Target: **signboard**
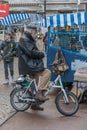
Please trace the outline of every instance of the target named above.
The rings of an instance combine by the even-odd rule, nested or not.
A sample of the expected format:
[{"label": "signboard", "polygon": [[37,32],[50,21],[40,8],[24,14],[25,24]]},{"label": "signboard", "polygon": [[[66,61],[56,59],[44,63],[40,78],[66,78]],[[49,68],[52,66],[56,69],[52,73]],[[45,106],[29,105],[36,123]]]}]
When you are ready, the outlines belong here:
[{"label": "signboard", "polygon": [[9,15],[9,5],[8,4],[4,4],[0,3],[0,17],[4,17]]}]

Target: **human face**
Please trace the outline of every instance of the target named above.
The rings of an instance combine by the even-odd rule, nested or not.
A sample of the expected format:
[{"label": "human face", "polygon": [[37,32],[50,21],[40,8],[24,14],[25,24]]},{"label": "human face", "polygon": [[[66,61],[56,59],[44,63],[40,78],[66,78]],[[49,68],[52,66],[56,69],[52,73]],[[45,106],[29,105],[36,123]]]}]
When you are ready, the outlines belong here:
[{"label": "human face", "polygon": [[36,30],[34,29],[30,29],[30,34],[33,36],[35,36],[36,32]]}]

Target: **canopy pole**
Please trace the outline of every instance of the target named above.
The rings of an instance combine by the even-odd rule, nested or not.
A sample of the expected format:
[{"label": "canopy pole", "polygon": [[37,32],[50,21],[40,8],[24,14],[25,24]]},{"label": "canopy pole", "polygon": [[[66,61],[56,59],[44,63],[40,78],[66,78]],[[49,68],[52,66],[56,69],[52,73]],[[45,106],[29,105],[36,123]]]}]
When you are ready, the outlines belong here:
[{"label": "canopy pole", "polygon": [[44,0],[44,13],[45,25],[46,27],[46,0]]}]

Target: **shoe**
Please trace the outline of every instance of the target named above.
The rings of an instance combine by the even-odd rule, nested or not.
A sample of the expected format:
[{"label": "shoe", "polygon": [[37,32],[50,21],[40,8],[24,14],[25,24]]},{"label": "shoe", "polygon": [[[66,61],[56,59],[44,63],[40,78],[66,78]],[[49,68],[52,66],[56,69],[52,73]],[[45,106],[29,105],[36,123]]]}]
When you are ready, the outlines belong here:
[{"label": "shoe", "polygon": [[35,96],[35,98],[43,101],[49,100],[50,99],[44,96],[42,91],[40,90],[39,89]]},{"label": "shoe", "polygon": [[34,110],[38,110],[43,111],[44,109],[45,108],[38,106],[40,105],[33,104],[32,106],[31,104],[31,109]]},{"label": "shoe", "polygon": [[43,97],[44,95],[46,97],[48,93],[48,90],[44,90],[46,89],[42,90]]},{"label": "shoe", "polygon": [[3,84],[5,85],[9,85],[9,81],[10,80],[6,79]]}]

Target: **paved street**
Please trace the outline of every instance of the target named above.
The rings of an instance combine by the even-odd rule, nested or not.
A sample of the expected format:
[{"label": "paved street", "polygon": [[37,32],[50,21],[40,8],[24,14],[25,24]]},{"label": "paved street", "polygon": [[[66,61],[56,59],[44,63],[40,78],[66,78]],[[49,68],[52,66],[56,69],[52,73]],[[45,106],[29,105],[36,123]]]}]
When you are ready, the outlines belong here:
[{"label": "paved street", "polygon": [[45,109],[43,112],[37,111],[28,110],[28,111],[21,113],[20,112],[18,113],[4,124],[4,125],[1,126],[0,130],[35,130],[33,129],[38,130],[64,130],[62,129],[67,130],[87,130],[87,105],[80,105],[80,108],[76,115],[75,115],[71,117],[66,117],[61,115],[57,110],[55,106],[54,99],[52,96],[51,99],[44,104],[43,105]]},{"label": "paved street", "polygon": [[[3,125],[1,125],[0,130],[29,130],[27,129],[34,130],[43,130],[41,129],[48,130],[64,130],[62,129],[67,130],[87,130],[87,104],[80,104],[80,108],[78,112],[74,116],[70,117],[66,117],[61,115],[57,110],[55,106],[54,99],[55,98],[52,94],[51,96],[49,102],[48,100],[45,104],[41,105],[44,106],[44,110],[43,112],[37,111],[32,111],[30,108],[28,111],[21,113],[20,112],[16,114],[13,117],[12,115],[16,112],[15,111],[11,106],[9,100],[9,95],[12,89],[12,86],[6,86],[2,85],[2,84],[4,80],[3,61],[2,63],[1,61],[0,66],[0,74],[1,72],[0,79],[0,124],[2,124],[5,120],[7,120]],[[17,59],[15,59],[15,80],[18,76],[17,63]],[[9,120],[8,121],[7,119],[11,116],[12,116]]]},{"label": "paved street", "polygon": [[[9,96],[11,91],[13,88],[11,84],[7,86],[3,85],[4,79],[4,74],[3,63],[1,60],[0,65],[0,125],[11,116],[15,113],[15,110],[11,107],[10,102],[9,98],[10,100],[10,96]],[[18,75],[17,64],[17,59],[15,59],[15,65],[14,63],[15,73],[15,79],[16,79]],[[10,77],[10,81],[11,83],[11,79]]]}]

